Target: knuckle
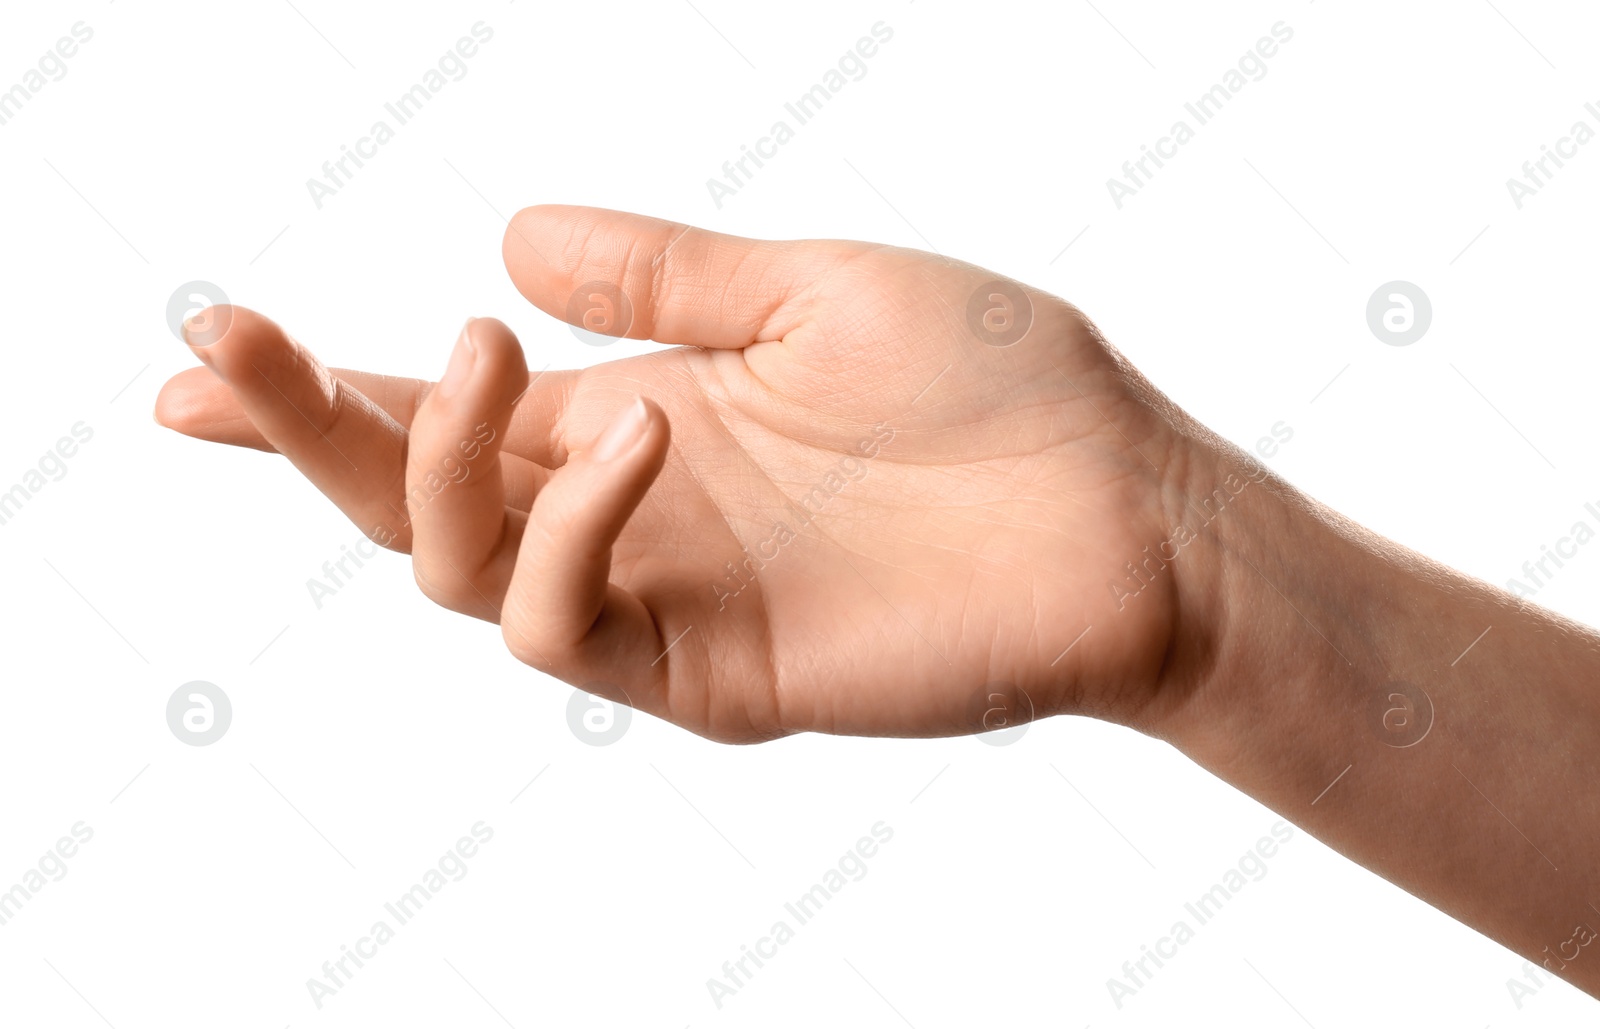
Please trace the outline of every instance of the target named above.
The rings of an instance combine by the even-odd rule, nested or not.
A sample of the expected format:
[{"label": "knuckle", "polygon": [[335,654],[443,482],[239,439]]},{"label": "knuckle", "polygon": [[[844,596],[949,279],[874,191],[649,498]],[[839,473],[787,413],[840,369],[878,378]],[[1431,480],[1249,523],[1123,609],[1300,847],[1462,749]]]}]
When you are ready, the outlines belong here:
[{"label": "knuckle", "polygon": [[754,725],[746,723],[741,725],[729,724],[708,725],[695,730],[697,734],[715,743],[731,746],[752,746],[770,742],[783,737],[786,733],[779,731],[766,731]]},{"label": "knuckle", "polygon": [[554,666],[548,657],[549,649],[541,646],[532,636],[532,627],[523,619],[509,616],[502,618],[501,625],[502,639],[509,652],[520,662],[546,674],[554,674]]},{"label": "knuckle", "polygon": [[[421,562],[413,561],[412,567],[414,580],[419,589],[427,599],[440,606],[453,611],[464,612],[467,608],[463,595],[466,591],[462,589],[459,581],[452,583],[441,583],[430,577]],[[451,578],[455,578],[453,572]]]}]

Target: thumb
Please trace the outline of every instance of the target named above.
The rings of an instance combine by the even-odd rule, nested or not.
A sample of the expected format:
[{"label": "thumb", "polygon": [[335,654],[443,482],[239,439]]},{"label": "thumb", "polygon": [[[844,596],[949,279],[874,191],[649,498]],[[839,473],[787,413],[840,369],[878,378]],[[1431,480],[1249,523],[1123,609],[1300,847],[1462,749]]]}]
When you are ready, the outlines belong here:
[{"label": "thumb", "polygon": [[602,335],[654,340],[666,344],[738,349],[760,341],[779,339],[808,319],[810,288],[832,268],[875,246],[845,241],[761,241],[726,235],[650,217],[595,208],[550,205],[527,208],[513,217],[503,240],[503,257],[513,283],[526,298],[550,315]]}]

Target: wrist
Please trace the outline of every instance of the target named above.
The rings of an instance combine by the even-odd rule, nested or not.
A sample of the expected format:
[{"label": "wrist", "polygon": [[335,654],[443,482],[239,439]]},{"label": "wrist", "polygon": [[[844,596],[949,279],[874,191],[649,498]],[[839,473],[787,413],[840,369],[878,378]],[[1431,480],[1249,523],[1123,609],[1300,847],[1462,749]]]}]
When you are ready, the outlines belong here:
[{"label": "wrist", "polygon": [[[1205,526],[1205,534],[1174,563],[1178,615],[1160,686],[1131,725],[1171,743],[1209,771],[1403,889],[1599,996],[1600,965],[1578,960],[1578,949],[1595,936],[1593,826],[1600,822],[1600,801],[1591,790],[1562,788],[1574,768],[1583,776],[1600,724],[1600,635],[1363,530],[1268,474],[1256,473]],[[1200,448],[1183,475],[1173,477],[1176,507],[1189,508],[1231,472],[1253,470],[1250,458],[1224,443]]]},{"label": "wrist", "polygon": [[[1442,674],[1491,623],[1506,627],[1518,609],[1514,598],[1366,530],[1308,497],[1230,443],[1208,441],[1178,480],[1181,496],[1171,504],[1185,509],[1204,533],[1177,571],[1177,623],[1159,687],[1135,727],[1170,742],[1220,775],[1274,750],[1277,773],[1318,784],[1325,780],[1327,754],[1385,753],[1409,748],[1430,731]],[[1320,753],[1293,744],[1313,731],[1321,740]]]},{"label": "wrist", "polygon": [[1349,691],[1353,697],[1384,662],[1375,647],[1380,613],[1407,604],[1395,595],[1410,584],[1380,557],[1379,541],[1302,494],[1232,443],[1202,434],[1168,478],[1163,505],[1179,547],[1166,547],[1174,570],[1174,626],[1159,681],[1148,703],[1129,724],[1198,757],[1233,748],[1255,735],[1291,701],[1294,690]]}]

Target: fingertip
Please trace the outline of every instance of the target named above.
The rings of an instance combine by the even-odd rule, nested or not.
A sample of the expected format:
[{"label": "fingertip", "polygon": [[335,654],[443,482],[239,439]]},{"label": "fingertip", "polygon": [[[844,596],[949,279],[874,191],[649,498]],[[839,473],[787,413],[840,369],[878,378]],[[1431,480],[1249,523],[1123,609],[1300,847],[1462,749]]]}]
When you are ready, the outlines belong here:
[{"label": "fingertip", "polygon": [[635,395],[631,401],[613,414],[588,449],[588,458],[598,464],[631,463],[640,453],[648,452],[658,464],[663,457],[670,441],[670,423],[664,411],[658,404],[640,395]]},{"label": "fingertip", "polygon": [[514,285],[525,299],[551,314],[560,316],[548,298],[553,294],[549,284],[561,274],[545,255],[553,250],[549,236],[553,225],[574,209],[556,205],[537,205],[520,210],[509,220],[502,242],[503,263]]},{"label": "fingertip", "polygon": [[516,212],[508,222],[503,238],[503,253],[534,257],[542,261],[552,228],[567,224],[586,213],[595,213],[596,209],[570,205],[542,204],[523,208]]},{"label": "fingertip", "polygon": [[731,236],[644,215],[592,207],[545,205],[522,209],[510,220],[503,241],[503,256],[511,281],[525,298],[545,312],[593,335],[633,339],[651,339],[665,344],[736,349],[771,336],[774,313],[816,283],[818,274],[866,248],[864,244],[774,243]]},{"label": "fingertip", "polygon": [[530,259],[543,260],[537,241],[552,214],[561,208],[557,205],[536,205],[520,209],[508,220],[502,243],[502,252],[509,269]]},{"label": "fingertip", "polygon": [[180,376],[175,376],[162,385],[154,404],[152,414],[155,421],[158,425],[181,432],[188,422],[191,409],[191,398],[188,391],[177,383]]},{"label": "fingertip", "polygon": [[236,314],[243,312],[247,314],[254,313],[230,304],[211,305],[186,318],[182,323],[181,331],[184,342],[193,349],[209,347],[225,338],[231,329]]},{"label": "fingertip", "polygon": [[189,437],[259,450],[272,450],[241,410],[231,389],[207,367],[188,369],[174,376],[161,386],[151,414],[158,425]]},{"label": "fingertip", "polygon": [[164,427],[187,434],[192,434],[191,429],[204,421],[211,406],[206,396],[208,389],[214,389],[220,385],[214,374],[205,368],[191,368],[173,376],[162,385],[155,401],[153,413],[156,422]]},{"label": "fingertip", "polygon": [[535,205],[518,210],[508,221],[506,229],[503,235],[502,250],[508,261],[513,254],[520,254],[531,246],[527,235],[534,222],[538,220],[542,211],[546,209],[547,205]]},{"label": "fingertip", "polygon": [[644,406],[649,416],[649,427],[646,434],[656,441],[660,450],[664,453],[671,438],[671,422],[664,409],[653,400],[641,395],[638,399]]},{"label": "fingertip", "polygon": [[183,336],[191,351],[204,363],[225,379],[233,378],[237,373],[253,366],[259,369],[270,360],[293,351],[293,345],[286,332],[268,317],[250,309],[232,305],[218,305],[203,310],[183,323]]},{"label": "fingertip", "polygon": [[485,377],[483,381],[491,381],[497,389],[496,404],[508,404],[528,389],[527,363],[524,351],[516,335],[504,322],[492,317],[470,318],[463,331],[475,352],[475,360]]},{"label": "fingertip", "polygon": [[670,445],[672,432],[670,419],[663,408],[653,400],[641,395],[637,398],[647,414],[647,424],[643,434],[644,440],[642,449],[650,454],[645,474],[651,481],[657,476],[664,463]]},{"label": "fingertip", "polygon": [[[639,338],[631,332],[640,303],[622,292],[630,276],[639,274],[631,265],[639,248],[664,247],[683,227],[657,218],[602,208],[551,204],[523,208],[510,220],[503,241],[503,260],[513,284],[524,297],[546,313],[580,327],[595,329],[602,335]],[[585,286],[596,288],[626,310],[611,312],[599,328],[575,319],[591,309],[574,303],[581,299],[576,291]]]},{"label": "fingertip", "polygon": [[464,331],[480,354],[494,352],[521,355],[520,342],[512,330],[499,319],[491,317],[474,317],[467,320]]}]

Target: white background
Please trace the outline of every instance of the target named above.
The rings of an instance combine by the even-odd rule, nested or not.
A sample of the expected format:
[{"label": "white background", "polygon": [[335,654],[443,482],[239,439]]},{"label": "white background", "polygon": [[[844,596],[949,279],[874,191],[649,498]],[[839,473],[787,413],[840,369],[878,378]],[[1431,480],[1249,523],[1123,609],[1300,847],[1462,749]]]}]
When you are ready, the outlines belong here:
[{"label": "white background", "polygon": [[[1079,718],[1033,725],[1013,744],[798,737],[754,749],[717,746],[641,715],[615,745],[587,746],[567,725],[571,688],[536,675],[503,652],[497,630],[430,606],[399,556],[380,557],[318,610],[305,584],[360,534],[277,457],[204,445],[155,427],[148,412],[163,378],[193,363],[164,322],[173,289],[200,278],[278,319],[332,363],[435,378],[464,317],[495,314],[514,326],[537,365],[575,366],[648,350],[648,342],[593,349],[519,298],[499,263],[504,216],[535,202],[592,203],[764,237],[844,236],[939,249],[1071,298],[1177,402],[1245,446],[1284,420],[1294,437],[1269,464],[1309,492],[1388,536],[1499,584],[1600,502],[1592,465],[1597,141],[1518,209],[1505,183],[1600,100],[1592,6],[1534,0],[1392,3],[881,2],[556,4],[115,3],[7,4],[0,29],[0,90],[16,82],[78,20],[94,38],[0,133],[0,337],[6,345],[0,491],[12,486],[79,420],[94,437],[0,532],[5,670],[0,725],[0,890],[15,882],[80,819],[95,836],[0,932],[0,1021],[8,1025],[897,1026],[1559,1026],[1594,1017],[1593,1003],[1560,982],[1513,1002],[1522,960],[1300,834],[1120,1010],[1106,987],[1279,818],[1148,738]],[[480,19],[495,36],[449,85],[320,211],[305,186]],[[1119,210],[1104,185],[1281,20],[1295,35],[1226,109]],[[854,881],[719,1010],[705,986],[879,820],[895,834]],[[320,1011],[305,986],[480,819],[495,838]],[[880,20],[894,39],[720,210],[705,185]],[[1419,284],[1433,301],[1433,326],[1414,346],[1385,346],[1366,327],[1367,297],[1395,278]],[[232,698],[233,726],[215,745],[185,746],[166,725],[167,697],[188,680],[213,681]],[[1538,601],[1594,624],[1600,546],[1570,561]],[[1535,667],[1507,690],[1540,688]]]}]

